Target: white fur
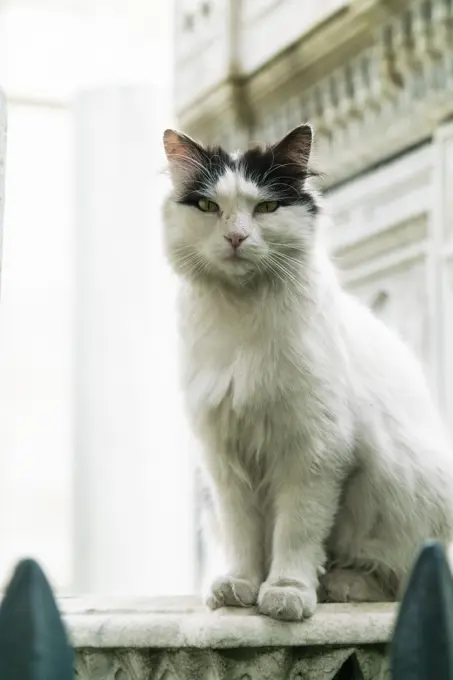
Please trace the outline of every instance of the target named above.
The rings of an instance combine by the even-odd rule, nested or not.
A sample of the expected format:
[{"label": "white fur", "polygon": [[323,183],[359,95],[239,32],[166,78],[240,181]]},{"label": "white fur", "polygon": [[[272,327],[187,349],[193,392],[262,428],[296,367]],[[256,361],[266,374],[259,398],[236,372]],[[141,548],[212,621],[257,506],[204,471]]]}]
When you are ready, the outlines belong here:
[{"label": "white fur", "polygon": [[[182,278],[180,308],[184,385],[191,421],[203,447],[203,466],[210,484],[226,561],[225,570],[214,583],[208,598],[209,606],[258,604],[261,612],[275,618],[300,619],[314,612],[320,575],[323,597],[330,599],[395,599],[423,539],[436,538],[449,543],[453,532],[453,458],[449,442],[416,359],[400,339],[341,287],[322,240],[322,218],[313,218],[302,205],[283,208],[272,214],[253,215],[254,204],[268,197],[230,170],[209,197],[220,205],[221,214],[205,214],[192,207],[178,205],[170,195],[164,210],[166,246],[169,260]],[[243,259],[233,256],[225,235],[233,229],[249,235],[241,248]]]}]

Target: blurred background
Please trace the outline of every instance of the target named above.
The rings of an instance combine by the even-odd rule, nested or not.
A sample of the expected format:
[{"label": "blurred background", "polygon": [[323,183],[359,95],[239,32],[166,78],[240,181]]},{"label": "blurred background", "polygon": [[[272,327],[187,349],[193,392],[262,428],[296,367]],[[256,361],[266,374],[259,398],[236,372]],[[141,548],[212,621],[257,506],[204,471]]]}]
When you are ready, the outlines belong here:
[{"label": "blurred background", "polygon": [[453,176],[453,14],[450,0],[177,0],[157,3],[149,0],[0,0],[0,84],[8,100],[8,129],[0,320],[0,579],[4,580],[14,562],[25,554],[39,558],[60,593],[181,594],[197,590],[205,556],[197,528],[200,497],[194,466],[194,445],[186,424],[178,385],[174,304],[176,284],[162,256],[160,206],[166,187],[161,139],[163,129],[174,124],[205,142],[220,142],[230,150],[254,140],[272,141],[300,122],[311,121],[316,129],[316,164],[322,171],[327,207],[335,222],[328,239],[346,285],[406,338],[423,361],[441,408],[453,426],[453,202],[451,191]]}]

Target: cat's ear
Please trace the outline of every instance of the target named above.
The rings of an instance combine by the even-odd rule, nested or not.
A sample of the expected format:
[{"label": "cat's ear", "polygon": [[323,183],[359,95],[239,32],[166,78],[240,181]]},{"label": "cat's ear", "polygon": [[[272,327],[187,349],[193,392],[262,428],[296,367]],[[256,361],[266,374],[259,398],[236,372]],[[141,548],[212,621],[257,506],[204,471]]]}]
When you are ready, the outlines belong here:
[{"label": "cat's ear", "polygon": [[291,131],[280,141],[273,146],[274,152],[300,165],[307,166],[310,158],[313,138],[313,132],[312,127],[308,124],[303,124],[298,126]]},{"label": "cat's ear", "polygon": [[203,159],[204,151],[200,145],[188,136],[171,129],[166,129],[162,138],[171,176],[174,183],[179,184],[187,182],[199,167]]}]

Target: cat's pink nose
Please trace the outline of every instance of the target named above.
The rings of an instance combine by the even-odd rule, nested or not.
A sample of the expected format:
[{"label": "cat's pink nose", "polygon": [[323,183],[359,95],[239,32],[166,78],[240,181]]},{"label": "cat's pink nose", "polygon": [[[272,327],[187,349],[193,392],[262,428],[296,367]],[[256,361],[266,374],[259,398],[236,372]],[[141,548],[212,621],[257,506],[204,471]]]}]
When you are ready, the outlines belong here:
[{"label": "cat's pink nose", "polygon": [[231,246],[235,249],[239,248],[239,247],[247,238],[249,236],[242,233],[237,232],[233,232],[226,235],[223,237],[230,242]]}]

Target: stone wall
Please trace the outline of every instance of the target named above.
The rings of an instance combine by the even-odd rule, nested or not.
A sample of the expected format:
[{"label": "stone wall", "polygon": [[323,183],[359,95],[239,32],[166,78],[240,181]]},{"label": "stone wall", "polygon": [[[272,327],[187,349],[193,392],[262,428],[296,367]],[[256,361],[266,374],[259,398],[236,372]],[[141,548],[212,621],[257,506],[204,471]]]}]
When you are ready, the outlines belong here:
[{"label": "stone wall", "polygon": [[346,287],[372,308],[409,343],[424,364],[432,387],[453,430],[453,388],[452,269],[453,242],[451,225],[453,220],[451,195],[449,188],[453,163],[452,124],[446,124],[438,128],[433,139],[411,152],[328,193],[325,201],[334,221],[329,236],[331,247]]}]

